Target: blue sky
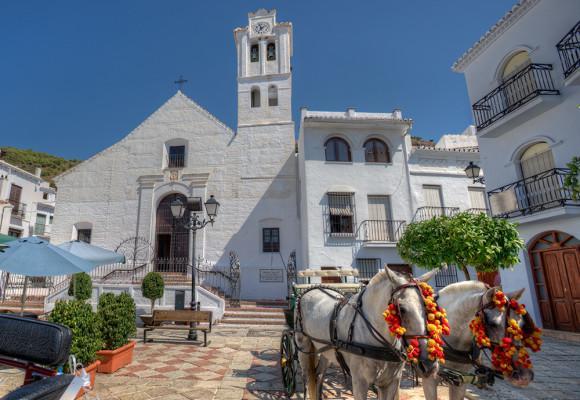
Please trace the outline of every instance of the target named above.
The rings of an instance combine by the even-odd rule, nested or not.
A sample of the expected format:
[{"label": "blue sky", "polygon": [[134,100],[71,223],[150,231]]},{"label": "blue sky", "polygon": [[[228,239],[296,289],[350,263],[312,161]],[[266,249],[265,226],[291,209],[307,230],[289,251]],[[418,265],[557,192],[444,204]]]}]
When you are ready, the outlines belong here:
[{"label": "blue sky", "polygon": [[126,0],[28,1],[0,1],[0,146],[13,146],[47,152],[70,158],[87,158],[122,138],[176,92],[174,81],[181,74],[190,81],[183,87],[185,93],[234,129],[236,124],[236,63],[232,29],[247,24],[247,12],[262,8],[277,8],[279,21],[290,21],[294,24],[293,101],[295,121],[301,106],[321,110],[343,110],[350,106],[362,111],[388,112],[397,107],[415,121],[413,134],[434,139],[444,133],[461,132],[472,120],[463,76],[450,71],[450,65],[514,4],[516,0],[360,0],[228,1]]}]

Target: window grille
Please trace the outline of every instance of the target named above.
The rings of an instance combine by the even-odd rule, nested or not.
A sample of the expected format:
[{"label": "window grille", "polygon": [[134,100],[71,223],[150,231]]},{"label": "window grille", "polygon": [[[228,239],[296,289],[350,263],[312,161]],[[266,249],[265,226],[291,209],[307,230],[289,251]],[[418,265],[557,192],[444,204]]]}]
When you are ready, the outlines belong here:
[{"label": "window grille", "polygon": [[381,267],[381,258],[357,258],[356,261],[357,268],[359,272],[359,279],[366,280],[370,280],[377,273],[378,273]]},{"label": "window grille", "polygon": [[77,232],[77,240],[85,242],[90,244],[92,231],[91,229],[78,229]]},{"label": "window grille", "polygon": [[280,235],[279,228],[263,228],[263,252],[280,252]]},{"label": "window grille", "polygon": [[457,271],[456,267],[450,266],[445,269],[440,270],[436,273],[435,278],[436,287],[444,287],[450,284],[458,282]]},{"label": "window grille", "polygon": [[335,192],[327,194],[328,198],[329,221],[330,229],[330,234],[338,236],[343,235],[350,235],[354,234],[355,219],[354,194],[352,193],[339,193]]}]

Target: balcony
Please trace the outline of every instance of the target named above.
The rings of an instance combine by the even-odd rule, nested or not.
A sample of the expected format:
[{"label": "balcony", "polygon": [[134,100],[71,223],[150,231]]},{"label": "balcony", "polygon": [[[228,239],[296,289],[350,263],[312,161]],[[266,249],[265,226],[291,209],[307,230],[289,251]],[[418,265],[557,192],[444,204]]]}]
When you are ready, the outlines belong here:
[{"label": "balcony", "polygon": [[560,95],[559,91],[555,89],[551,74],[552,64],[529,64],[504,82],[477,102],[472,106],[474,114],[477,130],[480,131],[523,106],[539,96],[544,95]]},{"label": "balcony", "polygon": [[419,222],[431,219],[435,217],[439,217],[444,216],[450,217],[456,215],[461,210],[457,207],[443,207],[425,206],[417,209],[413,218],[412,222]]},{"label": "balcony", "polygon": [[19,219],[23,219],[25,218],[26,210],[26,205],[25,203],[21,203],[9,201],[11,202],[9,203],[13,206],[12,211],[12,217]]},{"label": "balcony", "polygon": [[563,183],[565,176],[570,170],[562,168],[555,168],[527,178],[506,185],[488,192],[489,203],[491,207],[491,212],[492,216],[497,217],[510,218],[524,216],[559,207],[570,206],[576,207],[580,206],[580,202],[573,200],[571,191],[564,187]]},{"label": "balcony", "polygon": [[364,220],[361,224],[359,228],[360,237],[364,243],[365,246],[379,246],[385,244],[393,244],[399,241],[405,229],[406,223],[405,221],[397,220]]},{"label": "balcony", "polygon": [[564,78],[569,78],[580,66],[580,20],[560,41],[556,46],[558,51],[564,73]]},{"label": "balcony", "polygon": [[470,214],[488,214],[489,216],[489,210],[486,208],[469,208],[464,211]]}]

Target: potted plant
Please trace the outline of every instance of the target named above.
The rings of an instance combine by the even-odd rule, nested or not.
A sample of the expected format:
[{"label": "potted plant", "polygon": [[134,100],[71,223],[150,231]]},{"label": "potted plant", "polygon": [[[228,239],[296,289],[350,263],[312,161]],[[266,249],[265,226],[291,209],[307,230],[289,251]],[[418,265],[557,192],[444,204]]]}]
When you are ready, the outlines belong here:
[{"label": "potted plant", "polygon": [[82,272],[73,275],[70,282],[68,290],[68,295],[73,297],[78,300],[83,301],[83,302],[91,298],[92,294],[92,281],[90,276],[86,273]]},{"label": "potted plant", "polygon": [[[90,376],[91,387],[95,386],[94,385],[97,367],[100,363],[97,359],[97,351],[102,348],[102,342],[99,319],[93,311],[91,306],[83,301],[79,300],[72,300],[68,301],[57,301],[54,309],[50,314],[49,321],[69,327],[72,331],[71,354],[75,356],[78,363],[82,364],[87,372]],[[84,394],[83,388],[81,389],[77,398]]]},{"label": "potted plant", "polygon": [[98,368],[98,372],[105,373],[112,373],[125,366],[131,364],[133,357],[133,352],[136,342],[128,338],[136,334],[136,309],[134,300],[129,294],[123,293],[116,295],[112,293],[105,293],[100,296],[98,304],[97,313],[100,320],[102,337],[104,345],[103,349],[97,352],[101,362]]},{"label": "potted plant", "polygon": [[153,313],[156,300],[162,298],[164,293],[164,283],[163,278],[161,274],[157,272],[149,272],[145,277],[142,282],[142,290],[143,296],[151,301],[151,315],[141,315],[140,317],[145,325],[151,325],[153,321]]}]

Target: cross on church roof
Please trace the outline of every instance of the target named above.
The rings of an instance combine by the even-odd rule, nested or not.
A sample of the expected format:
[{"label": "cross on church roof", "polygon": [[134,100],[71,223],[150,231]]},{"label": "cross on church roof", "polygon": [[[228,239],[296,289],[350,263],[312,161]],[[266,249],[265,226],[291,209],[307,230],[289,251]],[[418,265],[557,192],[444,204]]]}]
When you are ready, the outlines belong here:
[{"label": "cross on church roof", "polygon": [[184,79],[182,75],[180,75],[179,79],[173,82],[178,85],[178,90],[181,90],[184,83],[185,84],[189,80]]}]

